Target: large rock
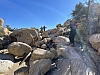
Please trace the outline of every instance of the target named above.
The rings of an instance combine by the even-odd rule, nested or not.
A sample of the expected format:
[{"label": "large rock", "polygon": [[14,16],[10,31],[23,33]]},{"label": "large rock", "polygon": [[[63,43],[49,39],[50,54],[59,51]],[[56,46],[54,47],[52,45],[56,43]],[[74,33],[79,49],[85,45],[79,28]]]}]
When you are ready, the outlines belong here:
[{"label": "large rock", "polygon": [[58,37],[54,37],[52,38],[53,42],[57,43],[55,44],[64,45],[68,45],[70,42],[69,38],[62,36],[56,36]]},{"label": "large rock", "polygon": [[33,29],[29,29],[25,28],[26,29],[21,29],[13,31],[14,32],[9,35],[12,36],[16,38],[17,40],[17,42],[22,42],[26,43],[30,45],[33,45],[34,41],[35,41],[39,40],[37,39],[40,38],[37,30]]},{"label": "large rock", "polygon": [[32,54],[30,59],[30,63],[34,60],[47,59],[53,59],[55,56],[55,54],[49,51],[42,49],[38,48],[34,50]]},{"label": "large rock", "polygon": [[68,50],[69,48],[68,47],[64,48],[65,47],[62,47],[58,48],[57,52],[58,56],[62,56],[64,58],[70,58],[71,56],[69,51]]},{"label": "large rock", "polygon": [[0,27],[0,36],[8,35],[9,34],[9,30],[6,28]]},{"label": "large rock", "polygon": [[12,55],[8,54],[1,54],[0,52],[0,74],[3,73],[4,73],[10,69],[11,69],[14,63],[14,59]]},{"label": "large rock", "polygon": [[67,22],[64,22],[64,27],[68,27],[69,25],[69,21],[65,21]]},{"label": "large rock", "polygon": [[55,29],[51,29],[50,34],[55,34],[57,32],[57,28],[53,28]]},{"label": "large rock", "polygon": [[32,49],[28,44],[20,42],[15,42],[11,43],[8,47],[8,50],[10,54],[12,54],[16,56],[23,56],[24,54],[28,54],[31,50],[32,52]]},{"label": "large rock", "polygon": [[[56,62],[56,69],[55,67],[51,69],[50,73],[49,71],[47,75],[71,75],[70,64],[70,60],[69,59],[59,58]],[[74,73],[73,75],[75,75]]]},{"label": "large rock", "polygon": [[99,51],[100,53],[99,49],[100,51],[100,34],[95,34],[89,37],[89,41],[94,49],[98,50],[98,54],[100,54]]},{"label": "large rock", "polygon": [[48,31],[44,31],[42,34],[42,37],[49,37],[50,35],[50,30],[46,30]]},{"label": "large rock", "polygon": [[4,23],[4,21],[1,17],[0,19],[0,27],[2,27]]},{"label": "large rock", "polygon": [[49,69],[50,71],[51,63],[52,63],[50,59],[40,59],[42,60],[37,60],[31,63],[29,71],[29,75],[44,75]]},{"label": "large rock", "polygon": [[33,42],[35,43],[33,45],[40,48],[44,43],[44,41],[42,40],[40,41]]},{"label": "large rock", "polygon": [[89,59],[85,59],[88,58],[86,55],[86,58],[84,58],[82,55],[82,57],[77,53],[73,47],[69,47],[69,49],[70,57],[66,59],[65,58],[61,58],[61,56],[56,62],[55,60],[56,65],[56,69],[55,67],[53,71],[51,68],[51,72],[50,70],[49,75],[96,75],[95,66],[96,65],[92,65],[91,67],[91,62],[87,62],[89,61]]}]

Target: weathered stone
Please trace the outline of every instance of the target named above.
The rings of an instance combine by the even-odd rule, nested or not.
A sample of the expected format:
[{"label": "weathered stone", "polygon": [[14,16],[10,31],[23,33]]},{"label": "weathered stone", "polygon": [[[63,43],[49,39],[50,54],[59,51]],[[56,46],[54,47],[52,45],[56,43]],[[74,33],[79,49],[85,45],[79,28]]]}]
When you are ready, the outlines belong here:
[{"label": "weathered stone", "polygon": [[67,21],[65,22],[64,23],[64,27],[68,27],[69,26],[69,22]]},{"label": "weathered stone", "polygon": [[98,50],[98,54],[100,54],[99,51],[100,53],[100,34],[95,34],[89,37],[89,41],[94,49]]},{"label": "weathered stone", "polygon": [[53,42],[57,43],[55,44],[64,45],[68,45],[70,42],[69,38],[62,36],[56,36],[58,37],[54,37],[52,38]]},{"label": "weathered stone", "polygon": [[[56,68],[53,68],[53,71],[51,68],[51,72],[50,70],[49,75],[71,75],[70,64],[70,60],[69,59],[59,58],[56,62]],[[48,74],[47,73],[47,75],[48,75]],[[74,74],[73,73],[73,75],[74,75]]]},{"label": "weathered stone", "polygon": [[40,59],[42,60],[37,60],[33,62],[30,64],[29,75],[44,75],[49,69],[50,71],[51,63],[52,63],[50,59]]},{"label": "weathered stone", "polygon": [[43,49],[46,49],[47,48],[46,44],[44,44],[40,47]]},{"label": "weathered stone", "polygon": [[1,17],[0,19],[0,27],[2,27],[4,23],[4,21]]},{"label": "weathered stone", "polygon": [[54,59],[58,58],[59,56],[57,54],[57,50],[52,47],[51,49],[50,47],[50,52],[54,53],[55,55]]},{"label": "weathered stone", "polygon": [[4,73],[10,69],[11,69],[14,63],[14,59],[12,55],[8,54],[1,54],[0,52],[0,74],[3,73]]},{"label": "weathered stone", "polygon": [[14,32],[9,35],[17,39],[17,42],[23,42],[29,44],[31,44],[33,40],[33,38],[29,31],[28,31],[24,29],[19,29],[21,30],[12,31]]},{"label": "weathered stone", "polygon": [[3,38],[4,40],[4,37],[0,37],[0,44],[3,44],[4,43]]},{"label": "weathered stone", "polygon": [[29,69],[29,67],[22,67],[20,68],[14,72],[14,75],[28,75]]},{"label": "weathered stone", "polygon": [[44,37],[43,41],[46,45],[47,42],[47,39],[45,38]]},{"label": "weathered stone", "polygon": [[47,43],[48,42],[52,39],[50,37],[45,39],[47,39]]},{"label": "weathered stone", "polygon": [[57,28],[52,29],[50,30],[50,34],[55,34],[57,32]]},{"label": "weathered stone", "polygon": [[68,48],[61,47],[59,48],[58,48],[57,52],[58,56],[62,56],[64,58],[70,58],[71,56],[69,50],[68,52]]},{"label": "weathered stone", "polygon": [[30,45],[33,45],[34,41],[37,41],[39,37],[39,35],[37,31],[38,30],[33,29],[29,29],[25,28],[26,29],[21,29],[13,31],[14,32],[9,35],[12,36],[16,38],[17,40],[17,42],[22,42],[26,43]]},{"label": "weathered stone", "polygon": [[43,46],[41,45],[44,44],[44,41],[42,40],[40,41],[38,41],[34,42],[34,46],[39,47]]},{"label": "weathered stone", "polygon": [[8,50],[10,54],[12,54],[16,56],[23,56],[24,54],[28,54],[31,50],[32,52],[32,49],[28,44],[20,42],[15,42],[11,43],[8,47]]},{"label": "weathered stone", "polygon": [[9,30],[6,28],[4,28],[0,27],[0,37],[5,36],[3,35],[8,35],[9,34]]},{"label": "weathered stone", "polygon": [[58,28],[63,26],[61,24],[57,24],[56,27]]},{"label": "weathered stone", "polygon": [[57,30],[57,34],[58,36],[63,35],[64,31],[64,28],[60,28]]},{"label": "weathered stone", "polygon": [[55,56],[55,54],[49,51],[42,49],[38,48],[34,50],[32,54],[30,59],[30,63],[34,60],[47,59],[53,59]]},{"label": "weathered stone", "polygon": [[40,34],[38,39],[39,41],[42,40],[42,36]]},{"label": "weathered stone", "polygon": [[100,42],[100,34],[95,34],[89,37],[90,44],[91,43],[92,44],[98,42]]},{"label": "weathered stone", "polygon": [[56,54],[58,52],[53,48],[54,47],[50,48],[50,51]]},{"label": "weathered stone", "polygon": [[50,35],[50,30],[46,30],[48,31],[44,31],[42,34],[42,37],[49,37]]}]

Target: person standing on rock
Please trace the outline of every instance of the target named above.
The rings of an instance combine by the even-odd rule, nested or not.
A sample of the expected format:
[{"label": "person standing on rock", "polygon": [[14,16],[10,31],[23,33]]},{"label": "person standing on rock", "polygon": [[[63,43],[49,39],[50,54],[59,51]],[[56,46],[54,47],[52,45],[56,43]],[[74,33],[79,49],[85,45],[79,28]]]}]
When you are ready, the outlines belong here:
[{"label": "person standing on rock", "polygon": [[71,20],[69,25],[70,27],[70,33],[69,38],[71,47],[72,46],[74,46],[74,38],[76,34],[76,27],[75,29],[74,24]]},{"label": "person standing on rock", "polygon": [[43,27],[44,32],[45,30],[45,29],[48,27],[44,26]]}]

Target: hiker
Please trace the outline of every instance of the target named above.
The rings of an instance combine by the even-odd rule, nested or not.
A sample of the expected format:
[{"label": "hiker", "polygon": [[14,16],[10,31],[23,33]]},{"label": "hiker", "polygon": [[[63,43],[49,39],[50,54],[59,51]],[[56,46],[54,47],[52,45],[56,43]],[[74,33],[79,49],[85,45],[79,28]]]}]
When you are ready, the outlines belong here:
[{"label": "hiker", "polygon": [[43,30],[43,27],[41,26],[40,31],[42,37]]},{"label": "hiker", "polygon": [[70,44],[72,46],[74,46],[74,38],[76,34],[76,27],[74,27],[74,24],[71,20],[69,25],[70,27],[70,36],[69,34]]},{"label": "hiker", "polygon": [[45,29],[48,27],[44,26],[43,27],[44,32],[45,30]]}]

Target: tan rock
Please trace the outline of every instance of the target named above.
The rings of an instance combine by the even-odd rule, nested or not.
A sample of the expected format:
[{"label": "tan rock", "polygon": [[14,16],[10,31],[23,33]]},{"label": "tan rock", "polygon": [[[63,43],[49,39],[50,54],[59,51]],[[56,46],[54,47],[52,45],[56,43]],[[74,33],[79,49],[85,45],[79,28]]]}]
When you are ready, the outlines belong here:
[{"label": "tan rock", "polygon": [[40,41],[38,41],[34,42],[34,46],[39,47],[43,46],[41,45],[44,44],[44,41],[42,40]]},{"label": "tan rock", "polygon": [[0,19],[0,27],[2,27],[4,23],[4,21],[1,17]]},{"label": "tan rock", "polygon": [[62,36],[56,36],[58,37],[54,37],[52,38],[53,42],[57,43],[55,44],[64,45],[68,45],[70,42],[69,38]]},{"label": "tan rock", "polygon": [[14,59],[12,55],[8,54],[0,54],[0,74],[2,74],[6,72],[10,69],[11,69],[14,64]]},{"label": "tan rock", "polygon": [[8,50],[10,54],[12,54],[16,56],[23,56],[24,54],[28,54],[31,50],[32,52],[32,49],[28,44],[20,42],[15,42],[11,43],[8,47]]},{"label": "tan rock", "polygon": [[57,50],[52,47],[51,49],[50,47],[50,52],[54,53],[55,54],[55,58],[54,59],[58,58],[59,56],[57,54]]},{"label": "tan rock", "polygon": [[47,39],[45,38],[44,37],[43,41],[46,45],[47,42]]},{"label": "tan rock", "polygon": [[52,39],[50,37],[45,39],[47,39],[47,43],[48,42]]},{"label": "tan rock", "polygon": [[55,54],[49,51],[42,49],[38,48],[34,50],[32,54],[30,59],[30,63],[35,60],[46,59],[53,59],[55,56]]},{"label": "tan rock", "polygon": [[14,72],[14,75],[28,75],[29,69],[29,67],[22,67],[20,68]]},{"label": "tan rock", "polygon": [[70,53],[67,48],[61,47],[57,50],[57,55],[60,56],[62,56],[64,58],[70,58],[71,57]]},{"label": "tan rock", "polygon": [[17,30],[10,34],[10,36],[15,37],[17,40],[17,42],[23,42],[28,44],[32,44],[31,43],[33,40],[32,34],[30,34],[30,32],[25,29],[20,29],[22,30]]},{"label": "tan rock", "polygon": [[67,20],[65,23],[64,21],[64,27],[68,27],[69,23]]},{"label": "tan rock", "polygon": [[57,24],[56,27],[58,28],[63,26],[61,24]]},{"label": "tan rock", "polygon": [[40,59],[42,60],[37,60],[33,62],[30,64],[29,75],[43,75],[48,71],[50,70],[51,64],[52,63],[50,59]]},{"label": "tan rock", "polygon": [[47,48],[46,44],[44,44],[40,47],[43,49],[46,49]]},{"label": "tan rock", "polygon": [[8,35],[9,34],[9,30],[6,28],[4,28],[0,27],[0,36]]},{"label": "tan rock", "polygon": [[57,28],[53,28],[55,29],[51,29],[50,34],[55,34],[57,32]]},{"label": "tan rock", "polygon": [[42,36],[40,34],[38,39],[39,41],[42,40]]},{"label": "tan rock", "polygon": [[51,49],[50,47],[50,52],[54,52],[52,53],[57,54],[57,51],[52,47]]},{"label": "tan rock", "polygon": [[42,34],[42,37],[49,37],[50,31],[51,30],[46,30],[48,31],[44,31]]},{"label": "tan rock", "polygon": [[98,54],[100,54],[99,51],[100,53],[99,48],[100,50],[100,34],[95,34],[89,37],[89,41],[94,49],[98,50]]},{"label": "tan rock", "polygon": [[17,40],[17,42],[23,42],[28,44],[32,46],[35,40],[36,41],[37,41],[39,37],[38,31],[34,29],[30,29],[24,28],[26,29],[21,29],[14,31],[12,31],[14,32],[10,34],[10,36],[15,37]]}]

